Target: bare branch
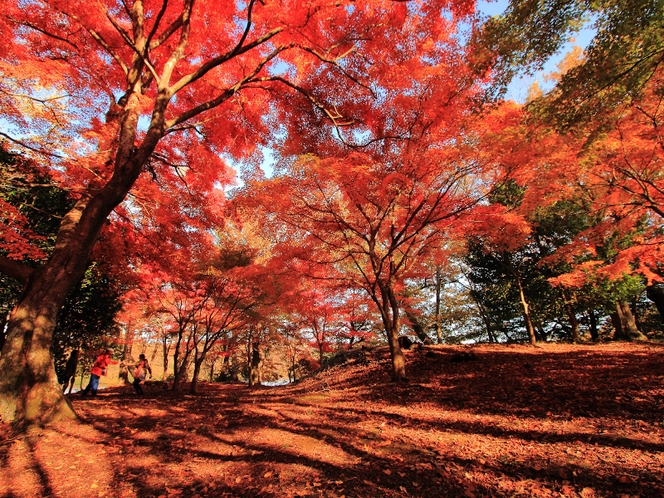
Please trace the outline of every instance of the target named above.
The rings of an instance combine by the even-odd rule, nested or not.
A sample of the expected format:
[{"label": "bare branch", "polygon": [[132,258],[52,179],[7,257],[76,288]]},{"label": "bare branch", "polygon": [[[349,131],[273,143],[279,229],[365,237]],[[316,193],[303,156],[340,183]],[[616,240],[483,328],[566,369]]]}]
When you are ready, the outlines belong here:
[{"label": "bare branch", "polygon": [[157,15],[153,26],[146,40],[146,48],[152,49],[157,47],[151,47],[151,41],[155,34],[167,9],[168,4],[168,0],[163,0],[162,7]]},{"label": "bare branch", "polygon": [[57,158],[64,159],[64,156],[63,156],[46,151],[27,144],[24,142],[14,138],[9,135],[5,134],[4,132],[0,132],[0,136],[1,136],[20,146],[39,154]]},{"label": "bare branch", "polygon": [[35,30],[42,33],[47,36],[63,42],[69,45],[78,51],[78,47],[70,41],[58,35],[49,32],[31,23],[22,21],[20,22],[12,19],[12,21],[19,25],[21,25]]},{"label": "bare branch", "polygon": [[309,91],[279,76],[275,76],[252,80],[256,82],[263,81],[275,81],[280,82],[305,96],[313,105],[324,113],[332,122],[337,129],[355,124],[355,120],[350,119],[348,120],[343,120],[344,116],[334,107],[331,109],[327,107],[316,99]]},{"label": "bare branch", "polygon": [[[206,63],[202,65],[199,69],[192,73],[183,77],[171,87],[173,95],[186,86],[201,78],[213,69],[235,57],[243,54],[258,46],[263,44],[281,32],[284,28],[276,28],[257,39],[247,45],[242,47],[238,46],[232,51],[212,59]],[[278,48],[268,57],[271,59],[278,53],[295,45],[289,45]],[[265,58],[261,65],[265,65]]]},{"label": "bare branch", "polygon": [[97,43],[108,52],[115,61],[119,64],[125,75],[128,74],[128,68],[124,62],[117,53],[116,54],[106,42],[97,32],[90,28],[85,28],[88,32]]},{"label": "bare branch", "polygon": [[261,79],[255,80],[254,78],[262,69],[265,65],[273,59],[281,52],[292,47],[289,45],[276,49],[266,57],[255,67],[253,71],[240,80],[234,85],[226,90],[216,98],[203,103],[183,113],[166,124],[167,131],[178,125],[207,110],[217,107],[237,93],[243,87],[247,84],[253,81],[261,81]]},{"label": "bare branch", "polygon": [[143,52],[137,48],[134,42],[131,38],[117,23],[111,16],[107,14],[107,17],[126,42],[132,49],[140,58],[142,62],[148,69],[157,82],[158,80],[158,75],[156,71],[146,56]]}]

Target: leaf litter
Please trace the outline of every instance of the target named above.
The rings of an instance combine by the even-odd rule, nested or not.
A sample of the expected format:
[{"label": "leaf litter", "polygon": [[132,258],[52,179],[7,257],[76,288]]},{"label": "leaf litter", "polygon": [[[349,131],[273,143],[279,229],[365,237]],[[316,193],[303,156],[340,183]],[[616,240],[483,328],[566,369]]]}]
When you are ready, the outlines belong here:
[{"label": "leaf litter", "polygon": [[389,354],[384,348],[367,352],[363,361],[342,364],[289,386],[250,389],[240,384],[202,384],[199,395],[176,394],[155,383],[146,385],[146,397],[133,396],[130,386],[107,390],[95,399],[69,397],[82,418],[0,441],[0,496],[156,497],[199,496],[302,497],[433,497],[664,497],[664,348],[654,344],[609,343],[596,345],[545,344],[535,347],[516,345],[436,346],[406,352],[409,383],[389,383]]}]

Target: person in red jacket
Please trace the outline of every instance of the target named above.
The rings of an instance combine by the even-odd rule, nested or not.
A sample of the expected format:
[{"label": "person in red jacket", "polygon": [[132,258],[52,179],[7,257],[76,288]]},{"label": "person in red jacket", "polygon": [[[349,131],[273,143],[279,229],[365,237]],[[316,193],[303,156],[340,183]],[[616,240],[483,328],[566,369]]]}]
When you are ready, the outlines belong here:
[{"label": "person in red jacket", "polygon": [[106,375],[106,369],[109,365],[118,363],[118,361],[113,361],[112,358],[113,350],[109,348],[105,352],[98,356],[91,370],[91,375],[90,382],[82,393],[84,396],[90,393],[93,396],[97,395],[98,386],[99,384],[100,376]]}]

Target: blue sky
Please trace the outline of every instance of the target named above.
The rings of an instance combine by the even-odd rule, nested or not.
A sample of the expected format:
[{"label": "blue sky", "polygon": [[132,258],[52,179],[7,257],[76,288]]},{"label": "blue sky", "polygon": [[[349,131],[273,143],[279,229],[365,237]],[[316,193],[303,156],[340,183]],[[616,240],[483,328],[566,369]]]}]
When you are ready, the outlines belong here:
[{"label": "blue sky", "polygon": [[[549,61],[545,66],[544,71],[536,75],[518,78],[513,81],[508,88],[508,91],[505,97],[510,100],[514,100],[518,102],[524,102],[528,94],[530,86],[537,80],[541,89],[549,89],[543,78],[545,74],[550,73],[556,70],[556,66],[569,51],[576,45],[580,46],[584,48],[590,43],[595,32],[592,28],[587,28],[579,32],[574,40],[569,41],[560,53]],[[510,1],[506,0],[478,0],[478,10],[483,13],[490,16],[501,14],[507,7]]]}]

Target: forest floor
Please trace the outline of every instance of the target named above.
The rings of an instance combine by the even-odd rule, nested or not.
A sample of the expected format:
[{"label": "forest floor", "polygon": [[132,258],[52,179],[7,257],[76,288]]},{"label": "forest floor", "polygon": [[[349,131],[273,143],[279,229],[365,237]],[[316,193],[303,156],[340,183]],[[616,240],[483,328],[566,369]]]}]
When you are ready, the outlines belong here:
[{"label": "forest floor", "polygon": [[147,384],[144,398],[133,395],[130,386],[105,390],[95,399],[73,394],[70,399],[83,420],[61,424],[0,442],[0,497],[218,497],[229,496],[262,497],[508,497],[519,496],[610,497],[664,497],[664,346],[614,343],[597,345],[433,346],[406,352],[409,383],[390,383],[389,355],[385,349],[370,352],[290,386],[251,389],[241,384],[203,384],[198,395],[172,393],[158,383]]}]

